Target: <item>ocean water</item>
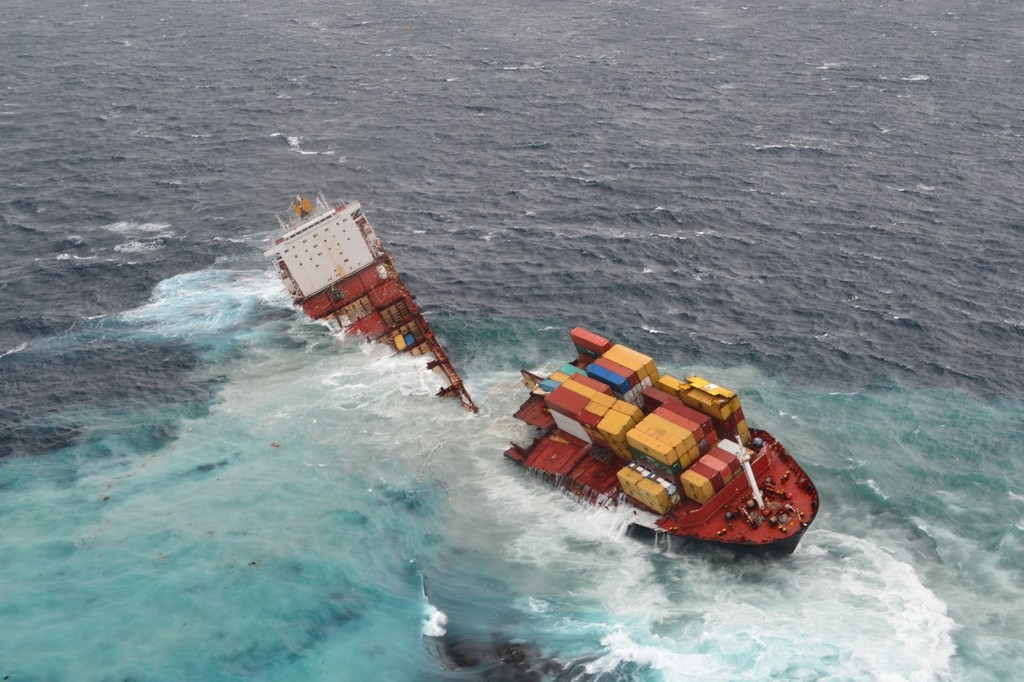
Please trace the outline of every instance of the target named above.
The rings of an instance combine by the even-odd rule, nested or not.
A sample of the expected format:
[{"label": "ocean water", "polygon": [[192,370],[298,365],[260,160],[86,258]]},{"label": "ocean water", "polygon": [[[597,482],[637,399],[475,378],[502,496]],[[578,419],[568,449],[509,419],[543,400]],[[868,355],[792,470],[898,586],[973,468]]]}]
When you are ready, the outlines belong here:
[{"label": "ocean water", "polygon": [[[172,0],[144,3],[9,1],[0,24],[0,379],[0,676],[14,680],[1012,680],[1024,658],[1024,370],[1024,208],[1024,81],[1020,77],[1024,19],[1019,3],[879,2],[570,2],[480,3]],[[633,511],[587,508],[529,477],[500,454],[531,433],[510,416],[523,398],[518,369],[551,370],[571,356],[567,330],[579,324],[656,356],[663,371],[702,374],[739,391],[750,423],[771,431],[797,456],[822,492],[822,512],[792,557],[770,560],[717,550],[671,554],[624,536]],[[432,396],[438,384],[418,360],[330,333],[295,310],[261,254],[292,194],[321,190],[335,200],[360,200],[482,409],[477,416]]]}]

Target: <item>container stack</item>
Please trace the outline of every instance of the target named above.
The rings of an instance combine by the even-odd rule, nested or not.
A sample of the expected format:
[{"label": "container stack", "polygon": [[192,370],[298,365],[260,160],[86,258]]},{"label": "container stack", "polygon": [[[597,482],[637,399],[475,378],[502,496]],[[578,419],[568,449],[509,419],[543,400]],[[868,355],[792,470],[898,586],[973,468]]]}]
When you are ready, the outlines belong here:
[{"label": "container stack", "polygon": [[659,407],[653,412],[644,417],[636,427],[627,433],[627,440],[634,456],[650,468],[655,469],[673,479],[700,457],[700,447],[697,439],[696,424],[663,407]]},{"label": "container stack", "polygon": [[562,433],[608,451],[627,463],[617,474],[624,493],[646,507],[664,515],[680,501],[680,491],[698,504],[706,503],[742,470],[736,455],[740,447],[731,442],[738,435],[746,444],[751,437],[736,393],[694,375],[685,381],[659,373],[652,358],[579,327],[570,332],[579,360],[563,366],[540,383],[556,426]]},{"label": "container stack", "polygon": [[587,443],[594,442],[583,424],[592,424],[596,427],[609,409],[602,406],[602,400],[594,398],[600,395],[611,399],[611,391],[607,386],[584,375],[573,375],[564,381],[545,397],[545,403],[551,414],[558,429]]},{"label": "container stack", "polygon": [[680,476],[679,480],[685,496],[699,504],[705,504],[741,472],[742,468],[739,461],[735,455],[721,447],[715,446],[704,455]]},{"label": "container stack", "polygon": [[697,440],[701,456],[705,453],[719,441],[718,434],[710,417],[696,410],[685,405],[677,398],[655,387],[651,387],[643,390],[644,410],[650,413],[662,408],[677,415],[685,420],[682,424],[693,432]]},{"label": "container stack", "polygon": [[656,382],[660,376],[652,358],[619,344],[615,344],[592,362],[587,368],[588,375],[610,386],[616,396],[639,407],[643,405],[642,391]]},{"label": "container stack", "polygon": [[605,338],[579,327],[575,327],[570,333],[571,338],[576,349],[580,360],[585,364],[590,362],[599,357],[612,347],[612,342]]},{"label": "container stack", "polygon": [[659,514],[665,514],[681,501],[677,486],[668,479],[634,461],[618,471],[617,475],[623,492],[633,499]]},{"label": "container stack", "polygon": [[615,454],[628,463],[633,459],[625,436],[643,417],[642,411],[633,405],[613,397],[610,387],[583,374],[572,374],[544,398],[558,429],[580,440],[597,445]]},{"label": "container stack", "polygon": [[697,376],[688,377],[685,382],[667,375],[660,378],[656,384],[656,388],[676,397],[684,404],[711,418],[718,437],[723,440],[733,440],[738,434],[745,445],[750,442],[750,432],[743,413],[739,398],[734,392]]},{"label": "container stack", "polygon": [[558,370],[553,373],[546,379],[540,382],[540,388],[546,392],[549,393],[571,376],[575,374],[586,374],[586,372],[573,364],[567,363]]}]

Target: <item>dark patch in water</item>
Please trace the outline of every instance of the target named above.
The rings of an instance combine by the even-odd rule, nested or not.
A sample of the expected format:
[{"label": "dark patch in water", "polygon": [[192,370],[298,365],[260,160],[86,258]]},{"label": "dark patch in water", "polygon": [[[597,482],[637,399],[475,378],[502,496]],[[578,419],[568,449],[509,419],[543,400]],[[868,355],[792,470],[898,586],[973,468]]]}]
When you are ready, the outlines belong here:
[{"label": "dark patch in water", "polygon": [[218,468],[226,467],[228,463],[227,460],[222,460],[215,463],[210,463],[199,465],[195,468],[195,470],[203,473],[212,471]]}]

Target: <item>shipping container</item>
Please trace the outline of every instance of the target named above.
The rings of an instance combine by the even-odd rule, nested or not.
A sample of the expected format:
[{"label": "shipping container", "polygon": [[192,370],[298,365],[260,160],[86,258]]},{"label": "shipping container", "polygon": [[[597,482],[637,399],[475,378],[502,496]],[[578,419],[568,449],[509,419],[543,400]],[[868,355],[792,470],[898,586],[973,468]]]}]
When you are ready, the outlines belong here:
[{"label": "shipping container", "polygon": [[613,394],[611,388],[602,382],[594,379],[584,374],[573,374],[562,385],[574,390],[578,387],[583,387],[591,390],[588,392],[581,389],[578,391],[592,396],[594,392],[609,395]]},{"label": "shipping container", "polygon": [[626,495],[659,514],[664,514],[671,510],[680,500],[677,486],[656,473],[634,462],[616,472],[621,488]]},{"label": "shipping container", "polygon": [[640,379],[646,377],[650,377],[656,373],[656,365],[652,358],[620,344],[615,344],[603,354],[607,359],[617,363],[637,373]]},{"label": "shipping container", "polygon": [[611,341],[601,336],[580,327],[576,327],[570,331],[570,336],[574,345],[580,350],[586,350],[596,356],[602,355],[613,345]]},{"label": "shipping container", "polygon": [[681,487],[684,495],[695,502],[702,505],[709,501],[715,495],[715,491],[710,480],[696,472],[691,468],[683,472],[680,478]]},{"label": "shipping container", "polygon": [[581,424],[569,417],[552,410],[551,414],[557,428],[569,434],[586,443],[593,442]]},{"label": "shipping container", "polygon": [[616,373],[604,366],[599,365],[596,361],[587,367],[588,376],[605,384],[614,392],[620,394],[626,393],[630,387],[627,377]]},{"label": "shipping container", "polygon": [[552,392],[559,386],[559,382],[549,378],[549,379],[542,380],[539,384],[540,389],[548,393]]},{"label": "shipping container", "polygon": [[552,373],[549,378],[559,384],[563,382],[567,379],[569,375],[561,371],[557,371]]},{"label": "shipping container", "polygon": [[558,370],[561,372],[569,376],[576,374],[586,374],[585,370],[570,363],[566,363]]},{"label": "shipping container", "polygon": [[586,408],[590,401],[587,397],[573,391],[566,387],[567,382],[559,386],[545,397],[545,403],[552,413],[558,412],[568,417],[573,418]]},{"label": "shipping container", "polygon": [[637,423],[642,420],[644,415],[641,409],[635,405],[623,400],[617,400],[611,409],[622,413],[632,418]]},{"label": "shipping container", "polygon": [[741,470],[738,460],[724,451],[718,450],[721,456],[719,456],[710,451],[699,459],[697,464],[703,463],[705,465],[716,471],[720,477],[723,485],[729,483]]},{"label": "shipping container", "polygon": [[641,381],[635,370],[629,369],[603,356],[594,361],[588,368],[588,373],[590,368],[595,366],[602,367],[617,375],[625,378],[630,389]]},{"label": "shipping container", "polygon": [[705,455],[691,465],[689,470],[704,477],[712,482],[712,487],[716,492],[724,487],[725,481],[723,474],[722,467],[713,465],[717,460],[710,458]]},{"label": "shipping container", "polygon": [[592,429],[596,429],[602,418],[601,416],[592,412],[588,409],[584,409],[577,415],[576,420],[585,427],[588,427]]}]

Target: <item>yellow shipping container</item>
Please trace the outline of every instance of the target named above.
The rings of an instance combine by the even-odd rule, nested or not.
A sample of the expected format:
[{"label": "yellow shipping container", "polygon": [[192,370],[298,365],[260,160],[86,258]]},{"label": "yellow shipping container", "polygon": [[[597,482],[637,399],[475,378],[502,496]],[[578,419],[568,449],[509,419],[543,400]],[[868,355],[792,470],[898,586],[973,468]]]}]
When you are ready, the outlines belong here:
[{"label": "yellow shipping container", "polygon": [[624,438],[627,431],[631,428],[630,419],[622,413],[613,410],[609,410],[598,424],[598,431],[610,439]]},{"label": "yellow shipping container", "polygon": [[689,385],[677,378],[667,375],[663,375],[653,384],[656,388],[677,397],[682,393],[689,388]]},{"label": "yellow shipping container", "polygon": [[598,393],[592,388],[576,381],[571,376],[560,385],[585,397],[592,399]]},{"label": "yellow shipping container", "polygon": [[689,498],[699,504],[704,504],[713,497],[715,492],[711,481],[705,477],[688,469],[680,477],[681,486],[684,494]]},{"label": "yellow shipping container", "polygon": [[618,444],[611,444],[611,450],[624,461],[628,463],[633,461],[634,456],[628,445]]},{"label": "yellow shipping container", "polygon": [[569,375],[559,370],[551,374],[549,378],[559,383],[561,383],[568,379]]},{"label": "yellow shipping container", "polygon": [[596,397],[602,394],[595,394],[595,399],[591,400],[586,409],[590,412],[603,418],[609,412],[609,407],[596,400]]},{"label": "yellow shipping container", "polygon": [[685,451],[679,458],[679,464],[684,468],[689,467],[701,457],[703,453],[700,450],[699,444],[697,444]]},{"label": "yellow shipping container", "polygon": [[398,333],[393,337],[393,341],[395,346],[397,350],[401,351],[406,349],[407,344],[402,333]]},{"label": "yellow shipping container", "polygon": [[691,376],[686,379],[693,387],[698,388],[711,395],[731,399],[736,397],[736,393],[733,391],[720,386],[698,376]]},{"label": "yellow shipping container", "polygon": [[611,395],[606,395],[595,391],[595,394],[591,401],[610,409],[613,407],[617,399]]},{"label": "yellow shipping container", "polygon": [[673,507],[673,502],[666,489],[656,481],[647,477],[642,473],[629,466],[621,468],[617,473],[620,484],[624,493],[635,500],[661,514],[665,513]]},{"label": "yellow shipping container", "polygon": [[672,435],[675,440],[670,441],[674,443],[677,441],[683,444],[687,448],[691,448],[697,444],[696,438],[694,433],[658,415],[650,414],[645,417],[644,422],[665,430]]},{"label": "yellow shipping container", "polygon": [[737,425],[737,430],[740,436],[742,442],[745,446],[749,446],[752,439],[749,428],[745,420],[741,420]]},{"label": "yellow shipping container", "polygon": [[632,418],[635,423],[639,423],[643,418],[643,411],[635,405],[623,400],[616,400],[615,404],[612,407],[613,410],[620,412]]},{"label": "yellow shipping container", "polygon": [[729,402],[727,398],[713,396],[698,388],[691,388],[680,394],[679,398],[686,405],[716,419],[724,420],[728,418],[732,413],[729,407]]},{"label": "yellow shipping container", "polygon": [[643,503],[660,514],[666,514],[672,507],[672,501],[666,489],[655,480],[648,478],[644,478],[638,482],[637,489],[645,494],[647,501]]},{"label": "yellow shipping container", "polygon": [[605,358],[637,373],[639,379],[652,375],[656,370],[656,366],[654,360],[649,356],[647,356],[620,344],[617,344],[604,353]]},{"label": "yellow shipping container", "polygon": [[670,466],[678,462],[681,451],[668,444],[641,430],[637,427],[627,432],[627,441],[631,447],[657,461]]}]

